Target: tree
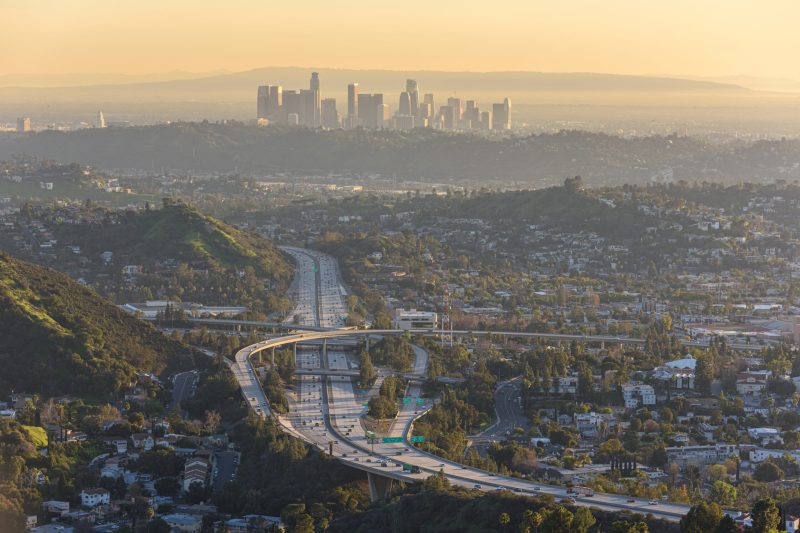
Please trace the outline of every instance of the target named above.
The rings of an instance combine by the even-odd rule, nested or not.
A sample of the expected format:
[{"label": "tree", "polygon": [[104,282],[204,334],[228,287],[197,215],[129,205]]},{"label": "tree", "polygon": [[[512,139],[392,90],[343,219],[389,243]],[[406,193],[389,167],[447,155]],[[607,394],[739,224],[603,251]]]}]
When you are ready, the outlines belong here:
[{"label": "tree", "polygon": [[784,478],[784,474],[783,470],[770,460],[768,459],[759,464],[754,471],[753,478],[759,481],[767,483],[780,480]]},{"label": "tree", "polygon": [[713,482],[728,479],[728,472],[726,466],[721,464],[713,464],[708,467],[706,471],[706,475],[709,481]]},{"label": "tree", "polygon": [[732,485],[724,481],[719,480],[714,482],[709,494],[709,499],[721,506],[730,506],[734,505],[737,499],[737,489]]},{"label": "tree", "polygon": [[610,533],[649,533],[649,528],[645,522],[637,522],[635,523],[624,520],[613,521]]},{"label": "tree", "polygon": [[376,373],[374,368],[368,351],[364,350],[361,352],[360,365],[360,371],[359,386],[362,388],[367,388],[371,386],[375,379]]},{"label": "tree", "polygon": [[295,525],[293,529],[294,533],[314,533],[315,531],[313,518],[307,513],[304,512],[297,515],[296,518]]},{"label": "tree", "polygon": [[576,510],[571,524],[572,530],[578,533],[586,533],[597,521],[596,519],[589,509],[585,507],[581,507]]},{"label": "tree", "polygon": [[732,517],[725,514],[714,531],[714,533],[739,533],[740,529]]},{"label": "tree", "polygon": [[213,435],[216,431],[221,421],[221,415],[217,411],[213,410],[205,411],[205,418],[203,424],[203,428],[206,433]]},{"label": "tree", "polygon": [[752,511],[752,529],[753,533],[767,533],[778,528],[781,516],[780,510],[776,502],[771,497],[757,501],[754,505]]},{"label": "tree", "polygon": [[546,514],[541,525],[541,531],[545,533],[571,533],[572,529],[571,529],[574,516],[570,511],[563,506],[559,505],[555,509],[549,510],[543,510]]},{"label": "tree", "polygon": [[498,521],[502,529],[503,528],[504,529],[510,524],[511,520],[510,516],[507,512],[502,512],[499,516]]},{"label": "tree", "polygon": [[702,501],[697,505],[693,506],[685,516],[680,520],[680,528],[683,533],[706,533],[715,529],[721,520],[723,513],[719,505]]}]

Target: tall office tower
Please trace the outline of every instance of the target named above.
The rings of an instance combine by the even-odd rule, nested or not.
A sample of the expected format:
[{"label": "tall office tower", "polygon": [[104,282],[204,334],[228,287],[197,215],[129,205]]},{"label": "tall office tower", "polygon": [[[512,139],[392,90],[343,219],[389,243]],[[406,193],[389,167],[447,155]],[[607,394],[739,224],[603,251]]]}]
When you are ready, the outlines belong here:
[{"label": "tall office tower", "polygon": [[278,116],[278,120],[285,123],[289,120],[289,115],[293,114],[297,115],[297,122],[299,125],[302,112],[302,98],[300,92],[296,90],[287,90],[282,92],[282,105],[279,110]]},{"label": "tall office tower", "polygon": [[418,120],[416,126],[424,128],[430,127],[433,116],[433,111],[430,103],[422,102],[419,107]]},{"label": "tall office tower", "polygon": [[[376,106],[376,123],[375,127],[380,129],[386,126],[390,119],[390,112],[388,104],[378,103]],[[382,102],[382,94],[381,97]]]},{"label": "tall office tower", "polygon": [[318,92],[311,90],[300,90],[300,97],[301,102],[300,107],[300,124],[304,126],[312,128],[318,126],[317,113],[317,104],[316,106]]},{"label": "tall office tower", "polygon": [[450,97],[448,100],[448,107],[451,107],[453,110],[453,119],[455,127],[457,127],[462,117],[462,104],[460,98]]},{"label": "tall office tower", "polygon": [[462,127],[465,129],[469,129],[476,128],[480,121],[480,112],[474,100],[468,100],[466,103],[466,108],[464,111],[462,118]]},{"label": "tall office tower", "polygon": [[511,103],[509,98],[505,98],[503,103],[493,104],[492,130],[507,130],[511,129]]},{"label": "tall office tower", "polygon": [[452,130],[455,128],[454,107],[447,105],[449,106],[442,106],[440,109],[440,113],[441,127],[446,130]]},{"label": "tall office tower", "polygon": [[333,98],[326,98],[321,101],[321,123],[322,127],[330,129],[336,129],[340,127],[338,112],[336,106],[336,100]]},{"label": "tall office tower", "polygon": [[505,117],[505,111],[504,104],[500,103],[496,103],[492,105],[492,130],[499,130],[503,129],[503,125],[505,122],[504,115]]},{"label": "tall office tower", "polygon": [[431,93],[426,93],[424,96],[423,101],[424,103],[429,105],[431,110],[431,113],[434,113],[436,109],[434,98],[434,95]]},{"label": "tall office tower", "polygon": [[257,93],[257,119],[263,119],[268,118],[269,96],[269,86],[259,86]]},{"label": "tall office tower", "polygon": [[419,107],[419,97],[418,86],[416,80],[406,79],[406,91],[409,95],[410,101],[410,107],[411,111],[410,114],[416,117],[418,115]]},{"label": "tall office tower", "polygon": [[96,127],[101,129],[106,127],[106,125],[103,112],[98,110],[96,122]]},{"label": "tall office tower", "polygon": [[481,129],[486,130],[492,129],[491,128],[492,113],[489,111],[485,111],[480,114],[480,123]]},{"label": "tall office tower", "polygon": [[348,103],[347,114],[348,128],[353,128],[358,126],[359,118],[359,87],[358,83],[350,83],[347,88],[348,94]]},{"label": "tall office tower", "polygon": [[312,122],[312,126],[316,127],[321,124],[321,108],[320,99],[321,99],[319,75],[317,72],[312,72],[309,87],[315,94]]},{"label": "tall office tower", "polygon": [[281,86],[270,86],[268,92],[268,103],[266,109],[267,114],[266,117],[272,120],[282,120],[283,117],[281,112],[281,108],[283,104],[283,92]]},{"label": "tall office tower", "polygon": [[374,111],[372,105],[372,95],[367,93],[357,94],[357,99],[355,105],[358,111],[357,113],[356,124],[365,128],[371,128],[375,121],[374,116]]},{"label": "tall office tower", "polygon": [[398,115],[405,116],[411,116],[412,112],[410,94],[407,92],[401,92],[400,94],[398,111]]},{"label": "tall office tower", "polygon": [[31,121],[29,117],[21,117],[17,119],[17,127],[16,129],[17,133],[23,133],[31,131]]}]

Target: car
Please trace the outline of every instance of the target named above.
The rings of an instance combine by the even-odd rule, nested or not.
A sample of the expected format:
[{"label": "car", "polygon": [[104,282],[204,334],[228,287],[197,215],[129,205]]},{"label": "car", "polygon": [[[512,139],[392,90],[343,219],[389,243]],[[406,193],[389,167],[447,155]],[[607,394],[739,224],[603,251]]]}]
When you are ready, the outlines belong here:
[{"label": "car", "polygon": [[480,484],[476,484],[472,487],[475,489],[480,489],[482,488]]},{"label": "car", "polygon": [[659,503],[659,502],[655,500],[651,500],[647,503],[650,505],[658,505]]},{"label": "car", "polygon": [[635,503],[636,501],[636,500],[632,498],[628,498],[627,501],[627,503]]},{"label": "car", "polygon": [[517,488],[519,487],[514,487],[512,490],[517,493],[521,492],[521,489]]},{"label": "car", "polygon": [[382,467],[388,467],[388,463],[386,461],[382,461],[380,465]]},{"label": "car", "polygon": [[508,490],[503,486],[498,486],[494,489],[497,490]]},{"label": "car", "polygon": [[357,457],[355,457],[354,460],[355,462],[359,462],[359,458]]},{"label": "car", "polygon": [[541,487],[537,486],[536,487],[535,485],[534,490],[539,491],[541,490]]}]

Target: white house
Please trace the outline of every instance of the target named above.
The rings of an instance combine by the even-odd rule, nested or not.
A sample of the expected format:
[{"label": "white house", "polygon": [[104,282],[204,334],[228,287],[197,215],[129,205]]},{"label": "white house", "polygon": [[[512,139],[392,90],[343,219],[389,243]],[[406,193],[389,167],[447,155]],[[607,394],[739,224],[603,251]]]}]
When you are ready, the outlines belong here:
[{"label": "white house", "polygon": [[90,489],[84,489],[81,493],[81,505],[85,507],[92,508],[101,505],[110,504],[110,493],[108,490],[101,488],[92,488]]},{"label": "white house", "polygon": [[636,408],[640,406],[655,405],[656,401],[655,391],[651,385],[649,385],[638,383],[630,383],[622,385],[622,390],[626,408]]}]

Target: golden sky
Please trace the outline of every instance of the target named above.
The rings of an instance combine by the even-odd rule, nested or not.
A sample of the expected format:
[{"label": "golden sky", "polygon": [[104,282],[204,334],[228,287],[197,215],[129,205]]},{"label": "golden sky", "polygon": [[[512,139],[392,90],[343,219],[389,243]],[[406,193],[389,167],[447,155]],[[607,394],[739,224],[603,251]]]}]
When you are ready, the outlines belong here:
[{"label": "golden sky", "polygon": [[498,71],[513,70],[714,76],[741,74],[770,77],[800,78],[797,54],[800,49],[800,0],[516,0],[512,1],[438,0],[43,0],[0,0],[0,74],[95,72],[138,74],[175,70],[204,71],[219,69],[239,70],[272,66]]}]

